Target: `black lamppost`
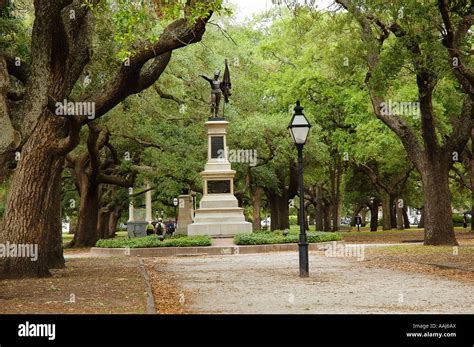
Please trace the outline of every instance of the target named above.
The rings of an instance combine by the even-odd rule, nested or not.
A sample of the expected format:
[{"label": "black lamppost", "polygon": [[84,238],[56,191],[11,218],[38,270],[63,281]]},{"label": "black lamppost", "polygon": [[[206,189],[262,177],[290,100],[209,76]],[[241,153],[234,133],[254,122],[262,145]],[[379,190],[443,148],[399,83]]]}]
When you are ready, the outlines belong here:
[{"label": "black lamppost", "polygon": [[309,132],[311,126],[308,121],[303,112],[304,108],[300,105],[300,101],[297,101],[293,116],[288,127],[294,143],[296,146],[298,153],[298,169],[299,191],[300,200],[299,217],[300,228],[299,243],[299,255],[300,277],[309,277],[309,264],[308,247],[304,216],[304,193],[303,170],[303,161],[302,159],[303,147],[306,142]]},{"label": "black lamppost", "polygon": [[192,202],[192,206],[193,212],[192,210],[193,221],[194,219],[196,207],[196,192],[192,190],[191,189]]},{"label": "black lamppost", "polygon": [[175,222],[177,224],[178,217],[177,214],[177,208],[179,201],[177,198],[174,198],[173,201],[174,208]]}]

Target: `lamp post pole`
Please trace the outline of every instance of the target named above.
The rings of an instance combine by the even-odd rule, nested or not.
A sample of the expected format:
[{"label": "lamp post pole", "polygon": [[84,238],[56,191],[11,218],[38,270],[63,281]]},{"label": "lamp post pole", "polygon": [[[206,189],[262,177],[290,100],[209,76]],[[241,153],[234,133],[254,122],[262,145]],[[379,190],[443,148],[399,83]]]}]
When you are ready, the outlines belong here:
[{"label": "lamp post pole", "polygon": [[298,155],[298,174],[300,203],[299,214],[300,233],[299,236],[299,257],[300,277],[309,277],[309,264],[308,245],[305,224],[304,193],[303,168],[303,147],[306,142],[311,126],[303,111],[304,109],[301,105],[299,100],[297,100],[293,116],[288,127],[294,143],[297,149]]},{"label": "lamp post pole", "polygon": [[298,157],[298,169],[299,191],[300,200],[299,217],[300,230],[299,239],[299,257],[300,277],[309,277],[309,266],[308,245],[306,232],[305,228],[304,193],[303,170],[303,147],[302,143],[297,145]]},{"label": "lamp post pole", "polygon": [[177,224],[178,218],[177,209],[177,205],[178,207],[179,202],[178,198],[174,198],[173,200],[174,210],[175,220],[175,224]]}]

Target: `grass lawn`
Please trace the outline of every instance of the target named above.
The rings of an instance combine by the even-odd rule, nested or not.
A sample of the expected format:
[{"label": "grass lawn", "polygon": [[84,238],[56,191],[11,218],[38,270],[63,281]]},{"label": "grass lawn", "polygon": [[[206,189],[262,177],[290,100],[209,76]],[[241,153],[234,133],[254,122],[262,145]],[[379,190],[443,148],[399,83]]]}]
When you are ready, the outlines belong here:
[{"label": "grass lawn", "polygon": [[[63,246],[72,241],[72,240],[74,236],[73,234],[66,233],[62,233],[62,236]],[[114,239],[123,239],[128,237],[127,231],[118,231],[116,234],[116,238]]]},{"label": "grass lawn", "polygon": [[[391,230],[383,231],[381,230],[376,232],[364,231],[359,232],[355,231],[347,232],[341,232],[345,241],[349,243],[393,243],[416,242],[422,242],[424,239],[424,229],[416,228],[409,228],[411,229],[399,230]],[[456,237],[460,244],[468,243],[467,244],[474,242],[474,233],[470,232],[469,229],[465,229],[461,227],[457,227],[455,230]]]}]

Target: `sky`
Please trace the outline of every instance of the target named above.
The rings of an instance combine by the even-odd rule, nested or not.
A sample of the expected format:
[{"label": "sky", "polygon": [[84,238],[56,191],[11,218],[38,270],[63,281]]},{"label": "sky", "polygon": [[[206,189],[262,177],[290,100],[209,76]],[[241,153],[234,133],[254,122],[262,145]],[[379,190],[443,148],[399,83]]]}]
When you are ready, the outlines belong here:
[{"label": "sky", "polygon": [[[241,22],[247,17],[251,17],[252,15],[261,13],[273,7],[273,3],[276,0],[225,0],[237,9],[234,14],[236,20]],[[316,0],[315,3],[319,9],[325,8],[335,2],[332,0]]]}]

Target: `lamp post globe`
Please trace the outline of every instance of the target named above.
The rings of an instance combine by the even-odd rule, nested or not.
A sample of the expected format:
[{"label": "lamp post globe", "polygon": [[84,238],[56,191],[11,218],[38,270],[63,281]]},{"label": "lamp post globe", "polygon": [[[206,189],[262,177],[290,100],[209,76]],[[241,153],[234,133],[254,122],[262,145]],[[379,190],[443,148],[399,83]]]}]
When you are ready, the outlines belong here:
[{"label": "lamp post globe", "polygon": [[289,125],[288,126],[289,131],[292,137],[293,141],[296,146],[303,146],[306,142],[311,126],[303,111],[305,109],[301,105],[299,100],[298,100],[294,109],[294,113]]}]

